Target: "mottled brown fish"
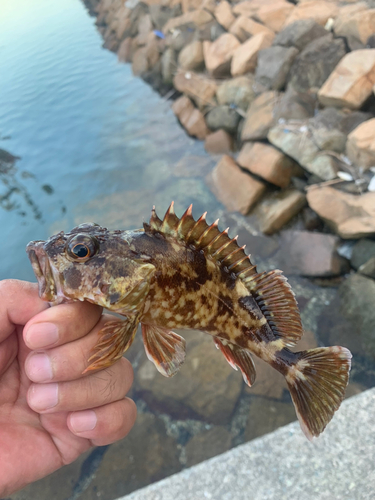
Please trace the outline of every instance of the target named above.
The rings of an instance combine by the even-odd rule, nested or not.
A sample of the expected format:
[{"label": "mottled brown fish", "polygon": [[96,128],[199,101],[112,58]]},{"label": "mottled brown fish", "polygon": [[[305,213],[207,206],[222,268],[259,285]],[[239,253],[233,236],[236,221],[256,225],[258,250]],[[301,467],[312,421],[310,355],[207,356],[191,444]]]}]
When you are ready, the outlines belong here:
[{"label": "mottled brown fish", "polygon": [[119,359],[132,343],[138,324],[141,323],[144,345],[148,357],[162,374],[169,377],[177,372],[185,358],[185,340],[171,330],[172,328],[199,329],[213,336],[214,343],[234,369],[240,369],[246,383],[250,386],[254,383],[256,375],[251,352],[267,362],[285,377],[303,431],[309,439],[323,431],[342,401],[349,376],[351,353],[344,347],[323,347],[295,353],[288,349],[299,341],[303,333],[300,316],[295,297],[286,279],[279,270],[259,273],[235,238],[229,239],[227,230],[220,232],[216,222],[210,225],[206,224],[205,213],[195,222],[190,206],[180,219],[175,215],[172,203],[163,220],[159,220],[153,208],[149,224],[144,224],[144,229],[129,231],[110,231],[93,223],[80,225],[68,233],[61,232],[48,240],[28,243],[27,251],[39,283],[40,298],[55,304],[77,300],[86,300],[125,316],[124,320],[114,320],[103,328],[85,371],[95,370],[110,366]]}]

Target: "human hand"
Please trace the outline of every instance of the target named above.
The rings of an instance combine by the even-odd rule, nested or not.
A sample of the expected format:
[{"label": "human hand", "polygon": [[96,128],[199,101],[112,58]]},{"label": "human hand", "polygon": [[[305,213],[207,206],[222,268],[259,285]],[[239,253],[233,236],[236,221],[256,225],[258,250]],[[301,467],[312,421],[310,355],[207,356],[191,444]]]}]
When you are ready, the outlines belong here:
[{"label": "human hand", "polygon": [[77,302],[50,307],[38,297],[37,285],[13,280],[0,281],[0,497],[5,496],[51,473],[64,465],[71,463],[92,446],[105,445],[122,438],[129,432],[135,421],[136,409],[134,402],[125,396],[133,381],[132,367],[124,357],[111,367],[99,372],[81,375],[87,364],[90,351],[97,341],[97,335],[111,316],[101,315],[102,309],[86,302]]}]

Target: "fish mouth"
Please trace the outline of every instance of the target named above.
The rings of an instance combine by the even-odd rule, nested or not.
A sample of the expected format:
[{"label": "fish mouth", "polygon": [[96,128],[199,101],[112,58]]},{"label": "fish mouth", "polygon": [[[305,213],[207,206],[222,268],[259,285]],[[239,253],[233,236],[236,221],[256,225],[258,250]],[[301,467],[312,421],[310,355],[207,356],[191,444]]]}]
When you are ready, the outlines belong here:
[{"label": "fish mouth", "polygon": [[44,249],[45,241],[32,241],[27,245],[26,250],[34,272],[38,282],[39,292],[40,299],[50,302],[54,302],[57,297],[56,283],[55,282],[49,259]]}]

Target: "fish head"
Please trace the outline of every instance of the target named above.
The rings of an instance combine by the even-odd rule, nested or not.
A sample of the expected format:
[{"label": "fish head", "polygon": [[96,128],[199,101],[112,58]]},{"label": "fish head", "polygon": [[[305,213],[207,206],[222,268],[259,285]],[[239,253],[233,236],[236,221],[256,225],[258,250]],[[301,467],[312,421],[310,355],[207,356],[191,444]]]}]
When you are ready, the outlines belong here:
[{"label": "fish head", "polygon": [[110,231],[94,223],[86,223],[78,226],[67,233],[61,232],[44,241],[31,241],[26,248],[32,266],[38,281],[40,297],[54,305],[66,302],[85,300],[116,312],[129,313],[137,309],[138,305],[148,291],[149,282],[155,267],[137,253],[132,243],[134,231]]}]

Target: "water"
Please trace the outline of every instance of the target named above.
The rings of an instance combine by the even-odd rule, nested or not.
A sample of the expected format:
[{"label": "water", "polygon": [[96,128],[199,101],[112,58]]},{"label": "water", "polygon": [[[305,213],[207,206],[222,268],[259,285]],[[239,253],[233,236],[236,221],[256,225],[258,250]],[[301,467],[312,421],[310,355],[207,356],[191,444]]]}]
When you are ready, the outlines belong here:
[{"label": "water", "polygon": [[211,208],[212,216],[219,205],[210,193],[201,178],[193,177],[183,181],[173,173],[174,165],[184,156],[203,154],[202,144],[188,138],[176,124],[169,102],[164,102],[142,81],[132,76],[130,65],[119,65],[115,55],[101,48],[102,40],[80,0],[0,0],[0,147],[21,158],[16,164],[16,174],[0,175],[0,198],[6,195],[7,209],[0,208],[0,224],[2,235],[0,251],[0,278],[34,279],[24,251],[25,244],[31,239],[44,239],[55,231],[68,229],[81,222],[88,220],[122,228],[140,226],[155,202],[162,213],[174,198],[180,211],[191,201],[196,203],[196,213]]}]

